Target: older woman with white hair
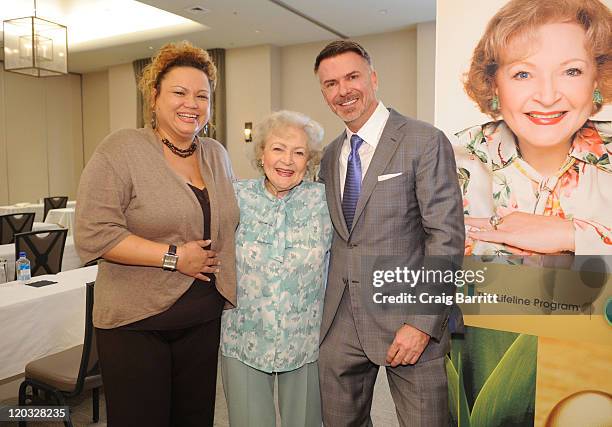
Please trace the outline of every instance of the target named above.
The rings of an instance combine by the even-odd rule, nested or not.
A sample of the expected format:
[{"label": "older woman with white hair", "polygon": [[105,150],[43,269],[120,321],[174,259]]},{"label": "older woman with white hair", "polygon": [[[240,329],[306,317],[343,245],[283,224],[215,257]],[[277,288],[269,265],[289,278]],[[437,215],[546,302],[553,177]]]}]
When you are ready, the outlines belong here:
[{"label": "older woman with white hair", "polygon": [[465,90],[483,112],[497,121],[471,127],[459,133],[455,149],[458,174],[464,198],[465,224],[470,227],[465,254],[506,256],[514,254],[527,255],[573,253],[577,255],[612,254],[612,198],[610,190],[612,183],[612,127],[610,121],[597,121],[590,118],[612,99],[612,14],[607,6],[599,0],[511,0],[490,21],[484,34],[475,49],[465,83]]},{"label": "older woman with white hair", "polygon": [[228,405],[230,426],[275,426],[274,381],[278,380],[278,394],[281,426],[321,426],[320,399],[317,362],[320,326],[326,274],[327,256],[331,243],[332,229],[322,184],[303,180],[308,175],[313,176],[320,159],[323,130],[320,125],[303,114],[289,111],[279,111],[268,116],[254,131],[255,164],[263,174],[263,178],[236,182],[235,188],[240,210],[240,224],[236,232],[237,292],[237,308],[225,311],[222,318],[222,375]]}]

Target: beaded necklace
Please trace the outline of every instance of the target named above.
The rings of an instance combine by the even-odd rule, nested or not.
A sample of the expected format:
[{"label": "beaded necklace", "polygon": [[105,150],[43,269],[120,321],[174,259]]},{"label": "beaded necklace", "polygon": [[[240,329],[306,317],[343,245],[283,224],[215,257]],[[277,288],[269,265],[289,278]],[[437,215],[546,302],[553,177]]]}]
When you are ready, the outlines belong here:
[{"label": "beaded necklace", "polygon": [[192,155],[197,149],[197,145],[194,138],[191,145],[186,149],[181,149],[173,144],[166,138],[161,137],[161,140],[174,154],[183,158],[186,158]]}]

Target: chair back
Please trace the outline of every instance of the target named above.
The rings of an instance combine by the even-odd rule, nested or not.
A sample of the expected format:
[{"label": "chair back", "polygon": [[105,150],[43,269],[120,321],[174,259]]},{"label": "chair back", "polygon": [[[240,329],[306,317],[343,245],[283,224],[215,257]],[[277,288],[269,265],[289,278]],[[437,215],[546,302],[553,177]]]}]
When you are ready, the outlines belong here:
[{"label": "chair back", "polygon": [[54,274],[59,273],[61,269],[64,251],[68,230],[62,229],[60,230],[51,230],[35,231],[15,234],[15,259],[19,259],[19,252],[24,251],[30,262],[31,272],[32,277],[44,274]]},{"label": "chair back", "polygon": [[74,391],[67,397],[75,396],[81,393],[87,377],[100,375],[98,360],[98,355],[96,341],[93,324],[92,316],[94,301],[94,290],[95,282],[90,282],[86,284],[86,299],[85,322],[85,328],[83,350],[77,379]]},{"label": "chair back", "polygon": [[47,215],[50,210],[55,209],[66,208],[67,204],[68,198],[67,196],[57,196],[53,197],[44,197],[44,210],[43,221],[46,219]]},{"label": "chair back", "polygon": [[10,244],[14,242],[14,234],[32,231],[35,216],[35,212],[28,212],[26,213],[20,213],[0,215],[0,245],[6,244]]}]

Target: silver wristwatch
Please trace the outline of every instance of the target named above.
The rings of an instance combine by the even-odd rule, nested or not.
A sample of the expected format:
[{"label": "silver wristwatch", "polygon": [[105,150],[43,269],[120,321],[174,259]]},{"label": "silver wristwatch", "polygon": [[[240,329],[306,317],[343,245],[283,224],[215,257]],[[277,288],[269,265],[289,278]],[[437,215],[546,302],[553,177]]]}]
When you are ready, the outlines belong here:
[{"label": "silver wristwatch", "polygon": [[176,271],[178,260],[178,255],[176,254],[177,248],[175,245],[170,245],[167,253],[164,254],[163,259],[162,266],[163,270]]}]

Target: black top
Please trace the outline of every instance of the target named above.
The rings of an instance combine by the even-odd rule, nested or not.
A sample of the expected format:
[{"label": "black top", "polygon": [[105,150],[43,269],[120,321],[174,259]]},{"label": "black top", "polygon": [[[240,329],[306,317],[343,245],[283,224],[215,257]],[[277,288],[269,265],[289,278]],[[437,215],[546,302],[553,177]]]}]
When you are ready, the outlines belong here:
[{"label": "black top", "polygon": [[[167,310],[150,317],[121,327],[130,330],[169,330],[186,328],[212,320],[221,316],[224,304],[224,299],[215,287],[215,276],[208,272],[206,276],[210,278],[210,282],[206,282],[196,279],[185,293]],[[211,232],[210,228],[211,220],[210,201],[206,188],[200,189],[189,184],[201,205],[204,219],[204,231],[203,240],[210,240]]]}]

